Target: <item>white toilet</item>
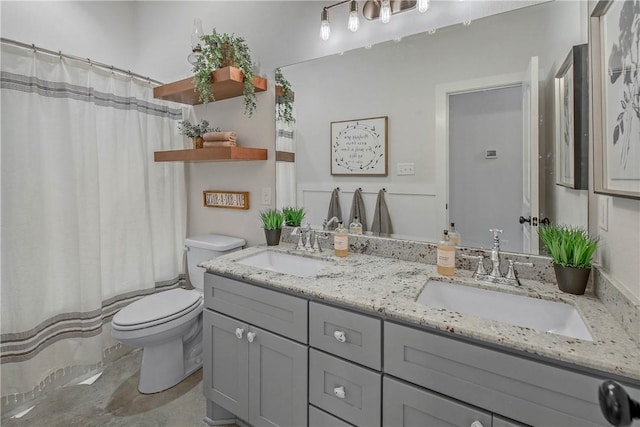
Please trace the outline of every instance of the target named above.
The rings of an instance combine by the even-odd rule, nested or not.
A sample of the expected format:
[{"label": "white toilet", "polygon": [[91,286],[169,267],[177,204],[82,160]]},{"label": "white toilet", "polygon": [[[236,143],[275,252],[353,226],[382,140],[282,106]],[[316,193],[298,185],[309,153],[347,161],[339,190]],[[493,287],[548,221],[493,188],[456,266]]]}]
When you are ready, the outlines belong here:
[{"label": "white toilet", "polygon": [[187,290],[179,288],[157,293],[142,298],[120,310],[112,320],[112,336],[124,344],[135,347],[143,347],[143,356],[138,389],[142,393],[148,394],[163,391],[177,384],[202,366],[202,313],[204,302],[204,269],[196,265],[202,262],[241,249],[245,244],[245,239],[215,234],[208,234],[186,238],[187,262],[190,281],[195,289]]}]

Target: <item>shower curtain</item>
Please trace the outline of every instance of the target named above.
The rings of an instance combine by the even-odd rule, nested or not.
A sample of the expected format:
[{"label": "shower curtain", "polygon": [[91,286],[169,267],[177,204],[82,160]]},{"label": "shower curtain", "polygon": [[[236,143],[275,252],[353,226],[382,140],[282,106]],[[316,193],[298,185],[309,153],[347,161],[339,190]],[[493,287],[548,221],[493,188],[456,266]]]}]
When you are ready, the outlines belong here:
[{"label": "shower curtain", "polygon": [[0,360],[3,407],[34,397],[49,385],[64,382],[71,375],[97,368],[116,343],[110,336],[109,322],[116,311],[139,296],[154,292],[157,286],[176,284],[184,271],[183,253],[186,228],[186,196],[183,163],[153,163],[153,151],[183,148],[183,140],[177,132],[177,123],[188,111],[154,99],[150,84],[84,63],[2,43],[1,74],[1,212],[2,262]]}]

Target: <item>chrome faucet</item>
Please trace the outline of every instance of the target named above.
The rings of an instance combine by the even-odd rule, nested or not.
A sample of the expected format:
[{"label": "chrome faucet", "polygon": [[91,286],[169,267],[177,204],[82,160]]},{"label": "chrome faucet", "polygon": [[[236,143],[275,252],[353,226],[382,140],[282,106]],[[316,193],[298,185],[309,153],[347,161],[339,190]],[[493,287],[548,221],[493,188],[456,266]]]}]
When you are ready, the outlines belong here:
[{"label": "chrome faucet", "polygon": [[329,219],[324,219],[322,225],[323,223],[323,229],[324,231],[328,231],[328,227],[332,225],[335,222],[339,222],[339,219],[335,216]]},{"label": "chrome faucet", "polygon": [[298,242],[296,248],[296,250],[311,252],[322,252],[318,239],[327,238],[325,237],[319,237],[316,231],[312,230],[311,226],[308,222],[305,226],[299,227],[294,228],[291,235],[299,234]]},{"label": "chrome faucet", "polygon": [[462,258],[478,259],[478,264],[474,276],[477,280],[491,283],[520,286],[520,282],[515,273],[514,265],[520,265],[533,267],[533,264],[529,262],[519,262],[508,259],[509,265],[506,276],[502,276],[500,265],[500,234],[504,231],[499,229],[489,229],[493,234],[493,246],[491,250],[490,258],[492,265],[491,273],[487,274],[484,265],[484,256],[471,256],[462,254]]}]

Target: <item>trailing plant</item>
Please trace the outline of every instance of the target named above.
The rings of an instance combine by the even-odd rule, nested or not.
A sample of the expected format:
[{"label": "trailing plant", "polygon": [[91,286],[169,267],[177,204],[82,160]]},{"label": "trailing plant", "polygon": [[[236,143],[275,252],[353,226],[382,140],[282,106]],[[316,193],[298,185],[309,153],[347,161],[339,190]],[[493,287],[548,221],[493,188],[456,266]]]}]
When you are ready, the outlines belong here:
[{"label": "trailing plant", "polygon": [[260,218],[263,224],[263,228],[266,230],[274,230],[281,229],[284,220],[284,216],[279,210],[275,209],[269,209],[264,211],[260,211]]},{"label": "trailing plant", "polygon": [[202,137],[205,133],[210,132],[219,132],[220,130],[218,127],[214,128],[210,126],[208,120],[203,120],[199,123],[192,124],[189,120],[184,120],[178,123],[178,129],[181,134],[186,136],[190,138]]},{"label": "trailing plant", "polygon": [[306,214],[303,208],[289,207],[284,207],[282,210],[284,216],[285,224],[289,226],[300,226]]},{"label": "trailing plant", "polygon": [[566,267],[587,268],[591,268],[591,259],[597,247],[598,239],[590,237],[586,231],[580,228],[563,225],[546,225],[538,228],[538,233],[548,254],[552,259],[554,263]]},{"label": "trailing plant", "polygon": [[229,66],[239,67],[244,76],[244,85],[243,89],[245,114],[251,117],[257,106],[253,79],[254,75],[253,70],[254,63],[251,58],[250,50],[244,38],[238,37],[233,34],[218,34],[214,28],[212,33],[203,35],[200,39],[203,41],[201,54],[197,56],[196,62],[193,67],[195,88],[200,95],[200,101],[206,104],[211,101],[216,101],[211,88],[211,73],[217,69]]},{"label": "trailing plant", "polygon": [[293,107],[294,93],[290,83],[283,75],[280,68],[277,68],[275,72],[275,79],[276,85],[280,87],[282,91],[282,95],[276,97],[276,120],[283,121],[289,125],[296,122],[293,116]]}]

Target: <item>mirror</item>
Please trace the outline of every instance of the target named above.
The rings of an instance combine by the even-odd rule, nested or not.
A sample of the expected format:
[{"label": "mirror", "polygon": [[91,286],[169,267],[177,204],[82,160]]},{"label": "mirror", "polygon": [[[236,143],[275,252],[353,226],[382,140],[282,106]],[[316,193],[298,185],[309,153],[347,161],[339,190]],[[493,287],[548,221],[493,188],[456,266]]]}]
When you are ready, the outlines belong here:
[{"label": "mirror", "polygon": [[[283,67],[282,72],[295,92],[294,113],[296,121],[291,130],[277,122],[277,150],[295,151],[295,163],[277,161],[276,172],[278,207],[294,204],[305,208],[310,224],[321,224],[327,213],[332,190],[339,187],[343,221],[348,224],[354,190],[362,189],[369,230],[379,192],[383,187],[395,237],[436,242],[450,222],[455,222],[464,247],[491,247],[490,227],[504,229],[502,250],[514,252],[538,253],[537,234],[530,223],[520,224],[519,217],[549,218],[552,222],[587,227],[587,190],[575,190],[555,185],[554,78],[572,46],[587,42],[588,5],[579,1],[554,1],[480,19],[467,26],[460,24],[371,46]],[[332,174],[332,123],[369,119],[387,116],[387,175]],[[515,99],[489,102],[485,96],[504,91],[512,93]],[[538,142],[538,155],[522,145],[530,133]],[[527,107],[537,96],[537,117],[527,113]],[[465,164],[456,156],[457,151],[470,156]],[[502,184],[510,184],[520,192],[508,193]],[[500,217],[510,204],[516,211]],[[469,204],[460,206],[460,193]],[[518,152],[514,156],[508,152],[512,147]]]}]

